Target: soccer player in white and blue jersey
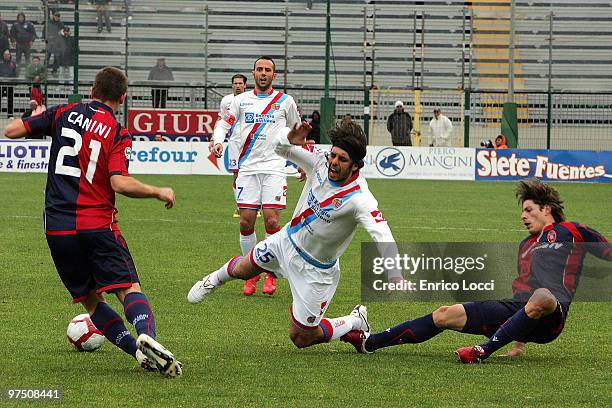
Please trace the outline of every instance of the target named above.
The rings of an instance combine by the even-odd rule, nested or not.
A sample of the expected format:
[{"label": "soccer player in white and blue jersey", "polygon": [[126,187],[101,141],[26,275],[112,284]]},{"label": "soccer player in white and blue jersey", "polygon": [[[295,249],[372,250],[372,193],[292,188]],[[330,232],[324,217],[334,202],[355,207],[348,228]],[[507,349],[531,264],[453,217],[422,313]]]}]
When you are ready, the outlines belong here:
[{"label": "soccer player in white and blue jersey", "polygon": [[[218,270],[206,276],[192,287],[188,295],[189,303],[199,303],[215,289],[227,281],[234,279],[247,279],[266,270],[288,279],[292,294],[290,338],[297,347],[301,348],[340,338],[353,329],[369,333],[366,307],[358,304],[349,315],[331,319],[324,316],[337,287],[340,275],[339,259],[349,245],[360,223],[377,243],[395,243],[394,238],[365,180],[360,173],[366,153],[365,135],[359,126],[351,122],[342,124],[330,131],[332,146],[330,153],[302,147],[310,127],[306,122],[291,130],[284,128],[274,143],[276,152],[286,159],[293,161],[305,170],[308,177],[292,219],[280,232],[258,243],[247,256],[232,258]],[[397,252],[395,245],[381,245],[378,251],[387,252],[390,246]]]},{"label": "soccer player in white and blue jersey", "polygon": [[[262,208],[266,237],[280,231],[279,217],[281,210],[286,207],[287,184],[286,179],[286,160],[276,154],[271,141],[278,138],[278,132],[286,127],[291,127],[302,122],[295,102],[291,96],[272,88],[272,84],[276,75],[274,62],[270,57],[262,56],[255,61],[253,70],[254,90],[235,96],[223,118],[216,124],[213,136],[213,153],[219,158],[224,150],[221,144],[230,128],[233,133],[232,139],[239,138],[240,147],[237,162],[238,174],[235,184],[236,201],[240,214],[240,244],[243,255],[247,255],[257,242],[255,227],[257,212]],[[273,294],[276,287],[274,275],[268,274],[264,282],[263,289],[264,294]],[[245,295],[253,295],[259,274],[245,283],[244,291]]]}]

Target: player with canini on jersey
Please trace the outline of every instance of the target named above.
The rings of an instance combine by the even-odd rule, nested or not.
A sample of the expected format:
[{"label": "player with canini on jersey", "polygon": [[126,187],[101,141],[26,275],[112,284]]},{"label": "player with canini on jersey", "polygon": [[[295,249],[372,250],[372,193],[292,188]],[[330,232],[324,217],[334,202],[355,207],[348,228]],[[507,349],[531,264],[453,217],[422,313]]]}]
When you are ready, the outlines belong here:
[{"label": "player with canini on jersey", "polygon": [[[291,221],[279,232],[258,243],[247,256],[233,258],[220,268],[194,284],[188,295],[189,303],[199,303],[223,283],[233,279],[248,279],[262,271],[271,271],[289,280],[292,295],[290,337],[294,344],[300,348],[340,338],[351,330],[369,331],[366,307],[358,304],[349,315],[329,320],[325,315],[339,282],[340,273],[339,258],[351,242],[358,224],[362,225],[377,243],[394,243],[394,238],[382,214],[378,209],[378,203],[368,189],[367,182],[360,174],[366,152],[365,136],[362,129],[354,123],[342,124],[331,131],[332,150],[326,153],[296,145],[303,145],[310,126],[303,122],[298,128],[282,130],[274,143],[276,152],[286,159],[293,161],[304,169],[308,177]],[[378,247],[387,256],[390,248],[396,253],[396,245],[382,245]]]},{"label": "player with canini on jersey", "polygon": [[[171,188],[161,188],[145,184],[131,177],[128,171],[132,143],[130,135],[117,121],[114,115],[127,97],[127,78],[122,71],[112,67],[106,67],[97,73],[91,93],[93,101],[86,103],[76,103],[55,106],[47,110],[41,105],[30,118],[13,120],[5,129],[5,135],[11,139],[33,134],[45,134],[52,137],[46,189],[44,221],[46,237],[57,271],[75,303],[79,302],[84,306],[96,327],[115,345],[135,358],[147,370],[158,370],[164,375],[174,377],[181,375],[182,367],[173,354],[155,340],[156,334],[155,320],[147,296],[142,292],[138,275],[125,240],[116,223],[115,192],[134,198],[155,198],[164,202],[167,208],[172,208],[175,202],[175,194]],[[137,340],[126,329],[122,318],[104,301],[103,292],[114,293],[123,305],[125,315],[139,335]]]},{"label": "player with canini on jersey", "polygon": [[[254,85],[253,91],[245,92],[234,97],[224,117],[216,124],[213,134],[213,153],[220,158],[223,152],[222,142],[231,129],[234,138],[239,138],[240,150],[237,163],[238,175],[235,182],[236,201],[240,214],[240,244],[243,255],[247,255],[257,242],[255,227],[257,212],[262,208],[266,237],[280,231],[279,217],[281,210],[285,208],[287,188],[285,167],[287,161],[275,153],[273,143],[281,129],[299,124],[301,120],[295,102],[291,96],[272,88],[272,83],[276,76],[274,62],[271,57],[263,56],[255,61],[253,69]],[[264,294],[273,294],[276,287],[274,275],[267,273],[263,290]],[[254,293],[259,274],[245,282],[244,293],[249,296]]]}]

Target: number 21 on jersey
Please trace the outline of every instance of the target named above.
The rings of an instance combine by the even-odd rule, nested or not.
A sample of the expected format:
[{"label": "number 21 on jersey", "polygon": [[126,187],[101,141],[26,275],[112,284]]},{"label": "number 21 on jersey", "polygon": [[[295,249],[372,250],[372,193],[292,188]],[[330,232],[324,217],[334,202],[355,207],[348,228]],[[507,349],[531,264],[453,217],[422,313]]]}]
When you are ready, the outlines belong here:
[{"label": "number 21 on jersey", "polygon": [[[62,129],[61,136],[65,138],[74,140],[74,146],[64,146],[60,148],[57,158],[55,172],[57,174],[71,176],[80,178],[81,174],[81,168],[69,166],[64,164],[64,160],[65,156],[69,156],[73,157],[78,156],[82,146],[82,137],[76,130],[64,127]],[[93,182],[94,174],[96,170],[97,162],[102,144],[99,140],[91,139],[89,145],[89,149],[91,150],[90,159],[85,176],[85,177],[90,184]]]}]

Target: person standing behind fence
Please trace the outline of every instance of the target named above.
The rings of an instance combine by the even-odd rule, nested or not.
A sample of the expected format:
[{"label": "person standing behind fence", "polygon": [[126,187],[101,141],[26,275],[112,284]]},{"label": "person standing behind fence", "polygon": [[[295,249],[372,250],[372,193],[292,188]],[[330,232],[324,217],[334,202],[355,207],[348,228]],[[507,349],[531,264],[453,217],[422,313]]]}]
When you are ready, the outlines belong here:
[{"label": "person standing behind fence", "polygon": [[2,20],[2,16],[0,14],[0,52],[4,52],[5,50],[9,50],[10,46],[9,45],[9,41],[10,35],[8,26],[6,22]]},{"label": "person standing behind fence", "polygon": [[[172,70],[166,65],[165,58],[158,58],[157,63],[149,72],[148,80],[153,81],[174,81]],[[153,104],[153,108],[165,108],[168,94],[168,88],[156,86],[152,88],[151,92]]]},{"label": "person standing behind fence", "polygon": [[[13,62],[11,53],[8,49],[3,52],[3,58],[0,64],[0,78],[13,78],[17,77],[17,68],[15,63]],[[11,85],[7,85],[5,86],[1,86],[0,103],[0,111],[2,110],[1,103],[2,99],[6,96],[7,106],[6,111],[9,118],[14,115],[13,114],[14,87]]]},{"label": "person standing behind fence", "polygon": [[15,44],[16,52],[16,64],[19,65],[21,61],[21,56],[24,55],[26,65],[30,58],[30,51],[33,41],[37,38],[35,28],[32,22],[26,21],[25,13],[21,12],[17,14],[17,19],[11,28],[10,33],[11,40]]},{"label": "person standing behind fence", "polygon": [[429,146],[432,147],[447,147],[451,146],[452,128],[453,130],[452,122],[445,116],[441,114],[441,108],[435,107],[433,112],[434,116],[429,124],[430,135]]},{"label": "person standing behind fence", "polygon": [[71,36],[71,32],[70,27],[65,27],[60,38],[61,42],[61,46],[60,63],[62,71],[61,77],[72,78],[71,68],[74,64],[74,56],[75,42],[74,37]]},{"label": "person standing behind fence", "polygon": [[412,146],[411,139],[412,119],[409,113],[404,111],[404,106],[402,101],[398,100],[395,104],[395,111],[388,117],[387,124],[387,129],[391,135],[393,146]]},{"label": "person standing behind fence", "polygon": [[53,76],[56,74],[60,63],[60,58],[62,41],[61,37],[65,26],[61,19],[60,11],[55,10],[52,17],[48,22],[46,29],[47,51],[47,64],[51,61],[51,57],[53,54],[53,63],[51,66]]},{"label": "person standing behind fence", "polygon": [[309,134],[308,138],[312,140],[317,144],[321,143],[320,142],[320,115],[319,111],[315,110],[312,114],[312,118],[310,122],[309,123],[312,128],[312,129]]},{"label": "person standing behind fence", "polygon": [[97,33],[102,33],[103,24],[105,24],[107,29],[108,33],[112,33],[110,11],[111,4],[111,0],[93,0],[96,7],[97,15]]}]

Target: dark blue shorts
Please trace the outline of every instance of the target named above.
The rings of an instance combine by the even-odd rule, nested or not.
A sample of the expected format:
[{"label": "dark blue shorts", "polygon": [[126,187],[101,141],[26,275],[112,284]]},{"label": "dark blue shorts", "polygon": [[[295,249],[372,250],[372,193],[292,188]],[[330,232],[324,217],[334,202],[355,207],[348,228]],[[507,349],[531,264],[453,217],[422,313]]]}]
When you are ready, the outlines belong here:
[{"label": "dark blue shorts", "polygon": [[74,235],[47,235],[47,241],[57,270],[64,285],[70,293],[74,303],[84,301],[89,292],[94,290],[98,293],[129,287],[134,283],[138,283],[139,279],[134,263],[126,243],[120,231],[100,231],[102,232],[81,233]]},{"label": "dark blue shorts", "polygon": [[[520,309],[525,306],[525,302],[508,299],[504,300],[473,302],[463,304],[467,317],[467,321],[463,331],[465,333],[485,335],[487,337],[491,337],[498,329],[505,322]],[[567,313],[567,307],[558,302],[556,310],[551,314],[541,319],[535,329],[523,339],[517,339],[518,341],[539,343],[541,344],[550,342],[557,338],[563,330]]]}]

